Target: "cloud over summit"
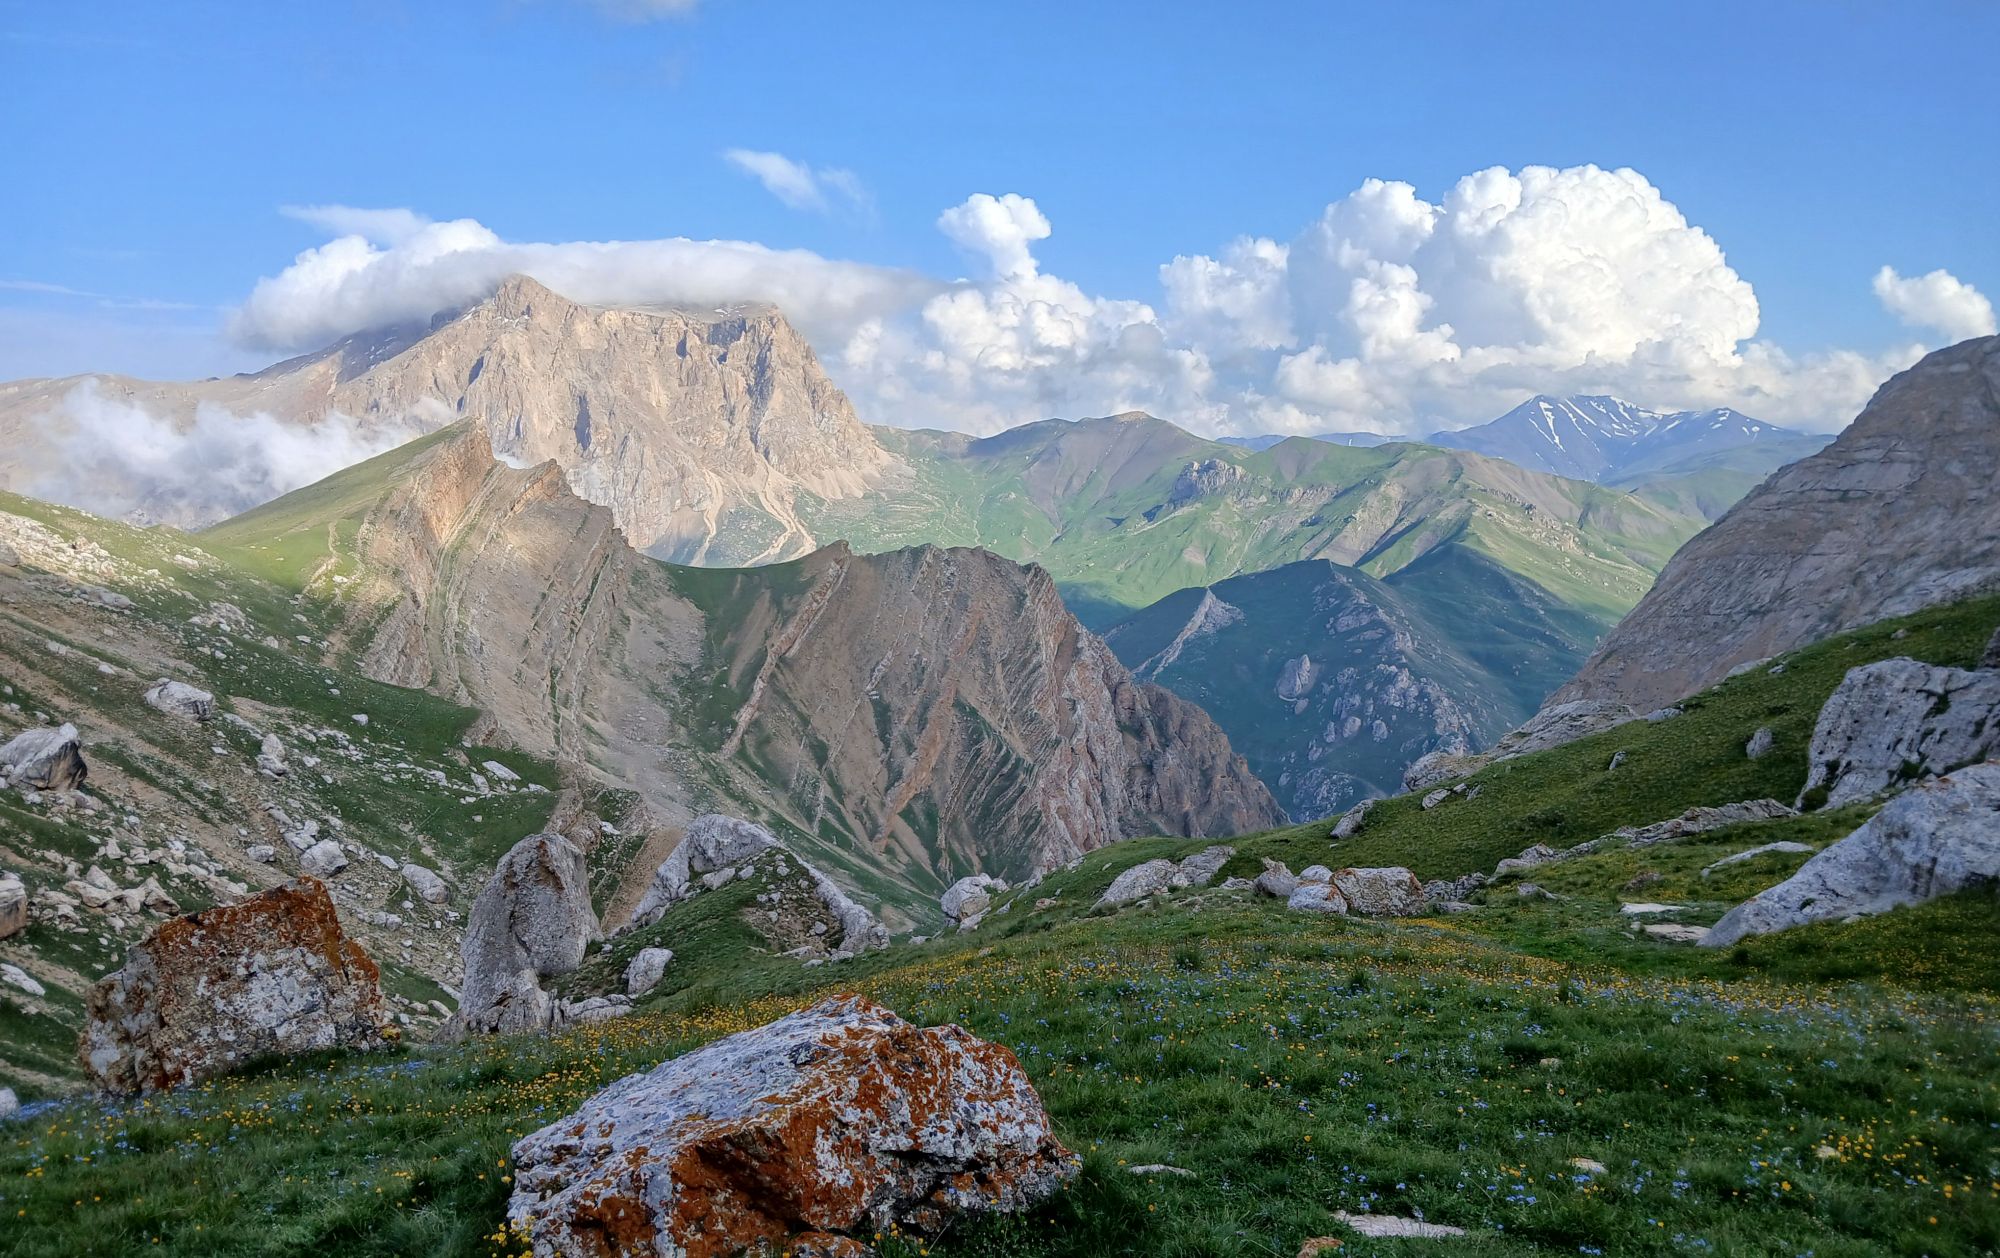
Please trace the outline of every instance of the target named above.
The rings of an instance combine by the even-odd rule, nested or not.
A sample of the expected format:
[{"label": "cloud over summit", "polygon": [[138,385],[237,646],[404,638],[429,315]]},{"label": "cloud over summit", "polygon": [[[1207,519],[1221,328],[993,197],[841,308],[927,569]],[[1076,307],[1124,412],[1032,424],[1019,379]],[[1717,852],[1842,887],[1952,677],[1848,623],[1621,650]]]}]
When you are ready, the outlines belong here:
[{"label": "cloud over summit", "polygon": [[[1286,238],[1246,237],[1162,263],[1153,295],[1098,294],[1044,270],[1034,251],[1059,228],[1028,195],[977,193],[939,215],[936,227],[969,258],[972,275],[956,281],[742,241],[508,242],[471,218],[437,223],[410,211],[321,206],[286,211],[333,237],[258,284],[230,323],[239,342],[271,350],[301,350],[377,324],[417,321],[482,298],[508,273],[524,272],[577,300],[602,304],[772,302],[800,325],[869,421],[989,431],[1031,419],[1144,409],[1209,432],[1313,432],[1351,427],[1415,434],[1490,418],[1534,392],[1612,392],[1664,408],[1732,404],[1763,418],[1829,429],[1849,418],[1884,376],[1914,360],[1922,344],[1795,355],[1758,336],[1761,314],[1753,285],[1732,268],[1721,245],[1636,170],[1536,167],[1474,171],[1431,198],[1409,183],[1369,179]],[[1905,323],[1953,338],[1993,331],[1993,308],[1979,292],[1942,271],[1906,280],[1887,267],[1873,279],[1876,297]],[[788,203],[812,209],[830,203],[831,173],[773,154],[733,149],[727,157]]]}]

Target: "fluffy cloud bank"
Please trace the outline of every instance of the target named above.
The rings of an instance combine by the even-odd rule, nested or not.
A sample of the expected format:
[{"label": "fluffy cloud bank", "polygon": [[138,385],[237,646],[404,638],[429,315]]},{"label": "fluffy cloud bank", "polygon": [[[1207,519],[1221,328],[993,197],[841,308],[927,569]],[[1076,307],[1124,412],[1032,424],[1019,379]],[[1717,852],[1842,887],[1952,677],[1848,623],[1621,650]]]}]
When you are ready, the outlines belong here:
[{"label": "fluffy cloud bank", "polygon": [[[1487,419],[1535,392],[1612,392],[1661,408],[1730,404],[1765,419],[1826,429],[1845,423],[1883,377],[1916,358],[1924,343],[1796,356],[1760,336],[1757,296],[1714,240],[1637,171],[1586,167],[1483,170],[1460,179],[1433,202],[1406,183],[1370,179],[1287,239],[1241,237],[1214,253],[1179,256],[1159,267],[1159,293],[1146,299],[1097,294],[1043,270],[1035,249],[1056,227],[1028,196],[976,194],[938,217],[937,228],[969,258],[972,276],[955,282],[743,242],[677,240],[555,244],[508,243],[476,221],[434,222],[406,212],[317,207],[292,213],[337,236],[258,285],[233,320],[238,339],[268,349],[302,349],[375,324],[418,320],[479,298],[509,272],[525,271],[571,297],[597,303],[774,301],[801,325],[868,420],[984,432],[1031,419],[1145,409],[1206,432],[1245,433],[1365,428],[1413,434]],[[1877,297],[1904,322],[1954,339],[1994,330],[1991,303],[1944,271],[1908,280],[1885,268],[1873,281]],[[730,158],[782,198],[809,208],[829,203],[828,172],[747,150]]]},{"label": "fluffy cloud bank", "polygon": [[204,402],[184,425],[132,401],[107,395],[93,377],[62,396],[54,407],[33,417],[32,440],[46,445],[52,457],[35,461],[41,470],[21,488],[32,496],[76,506],[103,515],[192,526],[210,523],[282,495],[417,437],[428,425],[390,423],[364,430],[339,415],[310,426],[288,423],[263,413],[241,415]]}]

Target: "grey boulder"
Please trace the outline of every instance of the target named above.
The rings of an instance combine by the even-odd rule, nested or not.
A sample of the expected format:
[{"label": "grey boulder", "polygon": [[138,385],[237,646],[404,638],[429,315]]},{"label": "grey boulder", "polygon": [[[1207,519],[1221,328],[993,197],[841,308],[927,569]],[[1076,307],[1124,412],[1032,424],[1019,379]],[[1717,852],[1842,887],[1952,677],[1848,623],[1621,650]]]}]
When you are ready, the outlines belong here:
[{"label": "grey boulder", "polygon": [[160,678],[144,694],[144,702],[165,714],[204,722],[214,715],[214,694],[181,682]]},{"label": "grey boulder", "polygon": [[80,735],[75,725],[67,723],[55,728],[44,727],[25,730],[0,747],[0,771],[13,785],[41,790],[68,790],[80,786],[87,780],[89,769],[81,753]]},{"label": "grey boulder", "polygon": [[1826,807],[1868,798],[1916,775],[1932,776],[2000,754],[2000,670],[1959,670],[1898,657],[1851,669],[1820,711],[1810,746],[1808,779],[1801,799],[1824,788]]},{"label": "grey boulder", "polygon": [[451,1029],[454,1034],[503,1033],[542,1029],[551,1025],[557,1012],[553,998],[541,989],[541,980],[575,970],[600,931],[591,903],[585,858],[581,850],[560,834],[542,833],[526,837],[507,853],[475,901],[461,945],[464,976],[460,1005]]},{"label": "grey boulder", "polygon": [[2000,761],[1988,761],[1918,785],[1894,799],[1862,827],[1814,856],[1792,877],[1729,911],[1701,941],[1712,948],[1808,923],[1873,915],[1968,889],[1992,887],[2000,882]]}]

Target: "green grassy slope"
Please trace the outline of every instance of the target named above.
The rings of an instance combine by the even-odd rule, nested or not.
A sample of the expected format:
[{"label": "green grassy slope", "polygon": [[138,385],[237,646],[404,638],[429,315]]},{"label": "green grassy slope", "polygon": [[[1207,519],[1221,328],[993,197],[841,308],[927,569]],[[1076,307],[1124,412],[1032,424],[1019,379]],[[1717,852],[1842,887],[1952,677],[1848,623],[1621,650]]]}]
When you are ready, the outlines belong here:
[{"label": "green grassy slope", "polygon": [[[1085,1168],[1072,1188],[1026,1217],[955,1230],[927,1243],[887,1238],[886,1256],[1285,1255],[1311,1236],[1343,1236],[1343,1254],[1976,1255],[2000,1249],[2000,1078],[1991,1069],[2000,1013],[1987,948],[2000,920],[2000,899],[1964,895],[1848,925],[1819,925],[1716,952],[1657,941],[1617,909],[1632,898],[1687,905],[1668,920],[1701,920],[1787,875],[1800,857],[1767,856],[1702,877],[1714,860],[1782,836],[1824,845],[1866,817],[1865,806],[1723,831],[1636,852],[1612,847],[1535,873],[1558,900],[1519,898],[1503,883],[1470,915],[1396,922],[1306,917],[1236,892],[1182,891],[1114,913],[1091,906],[1121,869],[1201,844],[1156,838],[1120,844],[1013,896],[977,931],[812,970],[745,950],[747,894],[713,893],[678,907],[645,935],[614,941],[574,981],[606,985],[641,942],[676,948],[669,979],[636,1017],[572,1033],[295,1062],[152,1101],[58,1107],[0,1131],[0,1212],[19,1255],[304,1253],[489,1255],[521,1251],[502,1229],[511,1143],[624,1074],[843,989],[869,994],[918,1022],[956,1022],[1014,1049]],[[1338,864],[1401,861],[1432,875],[1485,867],[1535,837],[1558,845],[1702,804],[1796,790],[1811,712],[1846,667],[1894,653],[1965,664],[2000,617],[2000,599],[1985,599],[1846,634],[1716,687],[1671,722],[1634,725],[1481,772],[1481,795],[1424,813],[1392,800],[1356,839],[1334,846],[1321,825],[1241,838],[1233,869],[1255,868],[1259,853]],[[1338,1210],[1409,1215],[1468,1229],[1463,1240],[1376,1241],[1343,1231]],[[1773,754],[1747,762],[1740,744],[1760,724],[1779,731]],[[1184,1167],[1193,1177],[1130,1175],[1145,1162]],[[1628,751],[1617,775],[1600,769],[1616,749]]]},{"label": "green grassy slope", "polygon": [[[1101,628],[1178,590],[1311,558],[1333,559],[1385,577],[1447,542],[1469,545],[1606,624],[1632,606],[1667,558],[1703,521],[1615,490],[1533,473],[1465,452],[1401,443],[1364,449],[1295,438],[1258,452],[1199,439],[1161,420],[1130,417],[1030,425],[986,440],[885,430],[878,435],[910,465],[910,479],[849,503],[803,500],[800,513],[817,535],[873,551],[924,542],[981,546],[1047,567],[1086,626]],[[1206,483],[1183,482],[1184,468],[1209,464]]]}]

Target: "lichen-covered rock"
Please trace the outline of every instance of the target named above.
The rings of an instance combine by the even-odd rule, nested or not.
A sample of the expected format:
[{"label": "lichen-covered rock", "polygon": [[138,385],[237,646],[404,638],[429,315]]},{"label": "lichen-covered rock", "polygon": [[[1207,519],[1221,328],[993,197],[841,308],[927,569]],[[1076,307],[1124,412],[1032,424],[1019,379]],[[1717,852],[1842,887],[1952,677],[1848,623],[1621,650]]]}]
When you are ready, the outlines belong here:
[{"label": "lichen-covered rock", "polygon": [[1894,799],[1859,829],[1815,855],[1790,878],[1731,910],[1701,940],[1706,946],[1728,946],[1747,936],[1765,934],[1812,922],[1871,915],[1964,890],[2000,886],[2000,761],[1989,761],[1922,783]]},{"label": "lichen-covered rock", "polygon": [[29,902],[26,887],[18,876],[10,872],[0,872],[0,939],[5,939],[19,933],[26,928],[29,918]]},{"label": "lichen-covered rock", "polygon": [[1331,882],[1300,882],[1288,897],[1286,905],[1288,910],[1315,913],[1345,915],[1348,911],[1348,906],[1344,898]]},{"label": "lichen-covered rock", "polygon": [[1402,867],[1350,867],[1335,871],[1331,881],[1352,912],[1368,916],[1417,916],[1427,911],[1428,906],[1423,886],[1409,869]]},{"label": "lichen-covered rock", "polygon": [[1809,773],[1801,801],[1823,789],[1825,806],[1833,807],[1869,797],[1917,776],[1932,776],[2000,754],[2000,671],[1958,669],[1925,664],[1912,659],[1895,658],[1851,669],[1820,711],[1808,753]]},{"label": "lichen-covered rock", "polygon": [[127,954],[124,965],[92,988],[86,999],[86,1025],[78,1048],[84,1065],[98,1086],[120,1094],[185,1086],[227,1071],[259,1056],[381,1044],[387,1027],[376,965],[359,944],[345,936],[324,885],[303,877],[234,905],[215,908],[167,921]]},{"label": "lichen-covered rock", "polygon": [[628,963],[625,974],[627,994],[633,997],[641,996],[657,985],[662,978],[668,965],[674,959],[674,953],[668,949],[656,947],[647,947],[639,950]]},{"label": "lichen-covered rock", "polygon": [[214,694],[180,682],[161,677],[144,694],[145,703],[167,714],[197,721],[206,721],[214,715]]},{"label": "lichen-covered rock", "polygon": [[510,1219],[529,1230],[537,1258],[592,1258],[631,1253],[703,1258],[787,1249],[795,1236],[900,1229],[935,1234],[959,1216],[1024,1210],[1048,1196],[1076,1171],[1076,1159],[1055,1139],[1047,1113],[1012,1053],[953,1026],[920,1029],[858,996],[839,996],[755,1030],[733,1035],[613,1084],[572,1114],[517,1142]]},{"label": "lichen-covered rock", "polygon": [[78,788],[87,780],[89,771],[81,752],[81,738],[75,725],[66,723],[56,728],[42,727],[25,730],[0,747],[0,771],[13,785],[41,790],[65,790]]},{"label": "lichen-covered rock", "polygon": [[554,1023],[555,1000],[541,988],[541,979],[571,972],[582,962],[588,944],[600,936],[591,900],[583,852],[559,834],[543,833],[522,838],[503,858],[475,902],[461,946],[464,976],[459,1009],[450,1029],[455,1034],[506,1033],[542,1029]]}]

